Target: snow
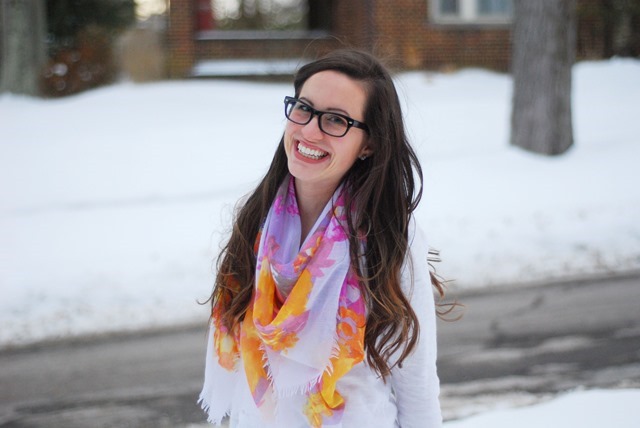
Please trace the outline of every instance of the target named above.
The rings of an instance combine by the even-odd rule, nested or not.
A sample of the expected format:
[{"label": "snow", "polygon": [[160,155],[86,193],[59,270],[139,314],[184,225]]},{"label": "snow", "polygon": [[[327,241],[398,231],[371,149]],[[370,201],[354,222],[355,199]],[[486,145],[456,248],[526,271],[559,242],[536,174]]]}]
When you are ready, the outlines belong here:
[{"label": "snow", "polygon": [[[265,173],[284,126],[282,98],[292,92],[290,84],[208,80],[138,84],[122,83],[63,99],[42,100],[10,95],[0,96],[0,301],[0,347],[68,336],[206,321],[207,307],[196,302],[206,300],[211,290],[215,256],[229,226],[234,205]],[[508,146],[511,81],[507,75],[472,69],[450,74],[417,72],[401,74],[397,80],[411,138],[425,170],[425,195],[416,217],[444,260],[438,271],[462,288],[520,285],[559,279],[623,273],[640,269],[640,167],[639,122],[636,118],[640,100],[640,60],[618,59],[577,64],[574,70],[574,126],[576,145],[567,154],[549,159]]]},{"label": "snow", "polygon": [[[640,417],[640,409],[637,404],[640,399],[640,390],[620,389],[618,390],[602,390],[574,391],[557,397],[551,400],[527,406],[515,406],[510,402],[501,402],[496,409],[474,416],[457,420],[448,421],[443,424],[443,428],[538,428],[542,427],[559,428],[600,428],[609,426],[619,428],[637,428]],[[209,428],[211,424],[189,424],[187,428]]]},{"label": "snow", "polygon": [[[228,229],[234,204],[264,173],[283,129],[282,98],[291,93],[290,85],[213,81],[187,81],[137,85],[122,83],[61,100],[41,100],[9,95],[0,98],[0,347],[68,336],[205,321],[207,308],[196,303],[206,299],[211,289],[215,255]],[[406,73],[397,79],[411,137],[425,169],[425,195],[416,217],[444,259],[438,270],[462,288],[513,286],[548,280],[623,273],[640,269],[640,167],[640,121],[636,120],[640,99],[640,60],[616,60],[579,63],[574,70],[574,119],[575,147],[562,157],[548,158],[530,154],[508,146],[510,77],[481,70],[467,70],[452,74]],[[640,419],[640,390],[573,391],[542,403],[516,408],[521,399],[504,399],[478,415],[445,423],[446,428],[569,426],[634,428]]]},{"label": "snow", "polygon": [[443,428],[510,428],[515,426],[519,428],[562,427],[599,428],[607,426],[619,428],[637,428],[640,418],[640,409],[637,405],[640,401],[640,390],[591,390],[573,392],[555,398],[551,401],[540,403],[526,407],[517,408],[499,409],[464,419],[445,423]]},{"label": "snow", "polygon": [[289,59],[287,60],[211,60],[201,61],[195,64],[192,74],[195,77],[232,76],[256,76],[291,75],[303,64],[300,59]]}]

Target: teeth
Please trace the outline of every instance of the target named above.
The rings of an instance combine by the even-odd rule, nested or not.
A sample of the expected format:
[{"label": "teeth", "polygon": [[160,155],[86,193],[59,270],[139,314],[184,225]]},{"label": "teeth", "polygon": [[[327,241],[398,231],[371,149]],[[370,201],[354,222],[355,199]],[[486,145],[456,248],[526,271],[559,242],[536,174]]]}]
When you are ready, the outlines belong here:
[{"label": "teeth", "polygon": [[298,151],[303,155],[310,158],[315,159],[319,159],[325,157],[328,153],[306,147],[300,143],[298,145]]}]

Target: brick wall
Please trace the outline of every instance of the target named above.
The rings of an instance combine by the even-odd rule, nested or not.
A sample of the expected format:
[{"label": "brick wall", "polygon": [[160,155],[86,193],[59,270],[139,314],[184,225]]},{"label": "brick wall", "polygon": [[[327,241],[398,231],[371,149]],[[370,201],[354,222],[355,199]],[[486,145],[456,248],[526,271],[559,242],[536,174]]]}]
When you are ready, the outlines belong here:
[{"label": "brick wall", "polygon": [[332,35],[337,38],[339,45],[343,46],[358,47],[362,49],[370,49],[374,35],[375,29],[372,24],[373,18],[373,9],[372,4],[379,0],[334,0],[332,4]]},{"label": "brick wall", "polygon": [[438,27],[430,24],[427,18],[427,0],[367,0],[333,1],[332,8],[331,31],[329,35],[317,38],[307,37],[287,39],[222,39],[199,37],[196,29],[195,0],[171,0],[170,5],[170,22],[168,30],[169,57],[168,64],[170,75],[174,77],[187,76],[195,63],[201,59],[284,58],[307,57],[312,58],[337,47],[351,46],[370,50],[387,59],[389,63],[400,69],[426,68],[431,69],[473,65],[503,70],[507,68],[509,55],[509,33],[507,29],[496,30]]},{"label": "brick wall", "polygon": [[499,70],[508,70],[510,55],[510,30],[508,26],[496,26],[492,27],[482,26],[442,25],[433,24],[429,19],[428,0],[400,0],[398,1],[378,1],[375,13],[377,35],[376,46],[382,56],[388,57],[402,68],[415,69],[445,69],[455,67],[476,66]]},{"label": "brick wall", "polygon": [[197,40],[196,45],[196,58],[203,59],[285,59],[308,57],[315,57],[337,47],[335,40],[327,37],[320,37],[316,39],[312,38],[271,39],[235,40]]},{"label": "brick wall", "polygon": [[193,0],[170,0],[169,23],[167,31],[168,55],[167,66],[170,77],[183,77],[188,75],[192,68],[195,61],[195,28],[196,24],[194,2]]},{"label": "brick wall", "polygon": [[[169,53],[168,66],[171,77],[187,76],[195,63],[203,59],[269,59],[305,57],[312,58],[337,47],[351,46],[373,51],[395,69],[424,69],[439,70],[472,66],[507,71],[510,63],[510,29],[508,25],[498,26],[438,25],[429,20],[429,0],[334,0],[332,4],[330,33],[315,37],[309,35],[286,39],[231,39],[218,37],[208,38],[196,32],[195,0],[171,0],[168,36]],[[587,16],[583,13],[578,24],[578,59],[597,56],[602,51],[598,25],[603,25],[598,17]],[[585,8],[590,4],[599,4],[603,0],[578,0],[579,7]]]}]

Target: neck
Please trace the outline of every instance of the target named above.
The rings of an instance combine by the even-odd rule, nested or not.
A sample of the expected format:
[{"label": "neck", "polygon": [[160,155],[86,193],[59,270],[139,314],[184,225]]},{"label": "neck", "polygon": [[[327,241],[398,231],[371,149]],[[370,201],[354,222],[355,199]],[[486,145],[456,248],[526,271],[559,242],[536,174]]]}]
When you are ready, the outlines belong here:
[{"label": "neck", "polygon": [[333,194],[335,190],[327,187],[302,183],[297,180],[295,182],[296,196],[301,222],[301,245],[322,212],[327,203]]}]

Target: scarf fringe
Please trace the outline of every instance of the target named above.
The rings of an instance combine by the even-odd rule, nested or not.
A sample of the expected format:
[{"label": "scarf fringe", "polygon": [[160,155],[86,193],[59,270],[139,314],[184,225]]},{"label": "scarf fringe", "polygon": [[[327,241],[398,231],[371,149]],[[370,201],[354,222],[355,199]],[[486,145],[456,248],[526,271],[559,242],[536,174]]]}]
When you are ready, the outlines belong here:
[{"label": "scarf fringe", "polygon": [[203,392],[201,393],[197,402],[200,406],[202,410],[206,413],[207,417],[207,422],[216,425],[221,425],[224,419],[230,416],[230,409],[227,409],[222,415],[218,414],[213,414],[217,412],[212,411],[212,406],[205,397]]},{"label": "scarf fringe", "polygon": [[323,370],[313,379],[303,384],[286,388],[276,389],[273,378],[267,355],[264,351],[264,344],[260,346],[263,348],[263,367],[267,374],[267,378],[275,394],[276,398],[289,398],[298,395],[306,395],[312,391],[312,389],[320,383],[325,373],[330,376],[333,374],[334,367],[333,364],[333,359],[338,357],[340,352],[340,347],[337,335],[335,335],[329,359],[329,361]]},{"label": "scarf fringe", "polygon": [[[204,383],[197,402],[207,415],[208,422],[218,425],[220,425],[225,417],[229,416],[231,411],[231,403],[230,394],[234,392],[236,373],[229,372],[218,364],[217,356],[214,350],[214,324],[210,322],[210,327],[207,342],[207,347]],[[230,390],[226,394],[220,394],[220,385],[223,385]]]},{"label": "scarf fringe", "polygon": [[323,371],[315,378],[303,384],[289,387],[287,388],[281,388],[276,390],[275,386],[272,382],[273,389],[275,394],[278,399],[283,398],[289,398],[298,395],[305,395],[309,393],[313,388],[321,382],[324,372]]}]

